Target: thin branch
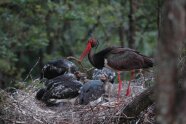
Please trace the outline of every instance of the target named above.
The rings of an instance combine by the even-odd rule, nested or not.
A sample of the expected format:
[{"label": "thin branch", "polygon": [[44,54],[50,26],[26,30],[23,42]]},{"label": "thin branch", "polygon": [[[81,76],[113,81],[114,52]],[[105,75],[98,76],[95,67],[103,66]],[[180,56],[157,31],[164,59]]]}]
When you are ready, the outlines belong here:
[{"label": "thin branch", "polygon": [[38,64],[40,60],[40,56],[34,65],[31,69],[28,74],[24,80],[25,82],[29,77],[30,75],[33,70]]}]

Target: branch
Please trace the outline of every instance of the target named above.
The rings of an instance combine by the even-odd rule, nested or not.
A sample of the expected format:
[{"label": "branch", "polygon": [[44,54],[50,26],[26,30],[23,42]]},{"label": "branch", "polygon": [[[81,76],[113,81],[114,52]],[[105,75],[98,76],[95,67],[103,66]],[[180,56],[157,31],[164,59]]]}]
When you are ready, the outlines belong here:
[{"label": "branch", "polygon": [[87,72],[87,71],[84,67],[79,59],[73,56],[67,56],[69,57],[65,57],[69,60],[73,60],[77,61],[77,62],[81,67],[83,71],[83,72]]},{"label": "branch", "polygon": [[28,74],[24,80],[25,82],[27,80],[34,68],[38,65],[40,58],[40,56],[34,65],[31,69]]},{"label": "branch", "polygon": [[133,101],[126,106],[122,111],[121,114],[126,116],[122,116],[116,119],[119,120],[119,123],[125,123],[123,122],[127,121],[128,118],[125,117],[135,117],[139,115],[140,113],[141,112],[145,110],[145,109],[151,105],[152,105],[155,100],[154,92],[155,86],[149,88],[143,92],[138,96],[135,97]]},{"label": "branch", "polygon": [[77,58],[73,56],[67,56],[69,57],[65,57],[69,60],[74,60],[78,62],[80,65],[81,63],[81,61]]},{"label": "branch", "polygon": [[70,57],[65,57],[69,60],[73,60],[77,61],[77,62],[80,66],[82,71],[87,74],[87,78],[90,78],[91,80],[92,74],[93,69],[96,69],[94,67],[88,68],[86,68],[84,67],[79,59],[73,56],[68,56]]}]

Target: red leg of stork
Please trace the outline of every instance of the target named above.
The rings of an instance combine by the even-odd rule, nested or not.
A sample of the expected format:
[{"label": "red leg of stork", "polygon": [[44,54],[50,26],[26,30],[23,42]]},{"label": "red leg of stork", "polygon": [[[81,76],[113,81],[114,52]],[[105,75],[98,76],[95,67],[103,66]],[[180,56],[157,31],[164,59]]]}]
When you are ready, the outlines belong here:
[{"label": "red leg of stork", "polygon": [[120,72],[119,71],[117,72],[118,76],[118,80],[119,84],[118,85],[118,98],[117,99],[119,100],[121,94],[122,82],[121,78],[120,77]]},{"label": "red leg of stork", "polygon": [[133,80],[134,79],[135,71],[136,70],[132,70],[131,73],[131,75],[128,86],[126,93],[126,96],[130,96],[131,94],[131,89],[130,84],[132,79]]}]

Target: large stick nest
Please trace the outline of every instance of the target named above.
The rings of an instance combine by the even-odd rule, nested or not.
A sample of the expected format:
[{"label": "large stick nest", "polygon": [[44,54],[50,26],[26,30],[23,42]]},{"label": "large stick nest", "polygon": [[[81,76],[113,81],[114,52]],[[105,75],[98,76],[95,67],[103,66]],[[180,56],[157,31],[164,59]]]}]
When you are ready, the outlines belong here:
[{"label": "large stick nest", "polygon": [[[121,101],[119,102],[118,103],[116,99],[117,95],[117,84],[114,85],[114,93],[111,99],[111,103],[107,102],[94,106],[86,105],[72,105],[68,103],[64,103],[59,105],[59,106],[48,107],[43,103],[42,102],[35,99],[36,89],[34,85],[34,83],[29,87],[25,90],[17,90],[13,93],[9,93],[3,90],[0,90],[1,97],[0,112],[0,122],[8,124],[14,123],[19,124],[67,124],[71,123],[80,124],[86,124],[93,123],[91,124],[103,123],[101,124],[117,123],[117,117],[121,115],[121,111],[127,104],[131,102],[134,97],[135,96],[139,95],[144,89],[140,86],[144,79],[140,78],[136,80],[133,80],[131,84],[132,90],[132,94],[129,98],[125,96],[126,87],[127,89],[127,85],[124,81],[123,85]],[[153,78],[151,77],[146,77],[144,82],[152,82]],[[143,115],[139,115],[140,118],[145,118],[147,112],[144,112]],[[141,120],[138,118],[128,117],[129,119],[132,118],[136,121],[137,121]]]}]

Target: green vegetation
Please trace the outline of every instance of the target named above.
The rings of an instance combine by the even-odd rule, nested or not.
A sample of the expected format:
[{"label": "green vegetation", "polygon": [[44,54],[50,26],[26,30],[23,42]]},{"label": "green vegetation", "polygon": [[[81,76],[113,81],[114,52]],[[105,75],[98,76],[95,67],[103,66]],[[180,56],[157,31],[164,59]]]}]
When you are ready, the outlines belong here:
[{"label": "green vegetation", "polygon": [[[155,0],[142,0],[133,2],[131,5],[130,0],[112,0],[108,1],[94,0],[83,0],[79,1],[69,0],[5,0],[0,2],[0,72],[3,76],[2,80],[9,79],[7,81],[24,79],[27,75],[29,71],[38,60],[40,57],[40,62],[37,67],[32,71],[32,76],[38,77],[39,73],[39,68],[41,68],[46,61],[57,58],[71,56],[79,57],[86,44],[87,40],[91,34],[98,39],[101,43],[98,50],[111,45],[119,46],[120,45],[127,47],[129,46],[131,36],[134,40],[136,49],[145,54],[152,56],[155,50],[157,39],[157,24],[158,2]],[[133,35],[129,35],[131,31],[130,29],[130,25],[134,25]],[[130,24],[130,19],[131,15],[133,20],[133,24]],[[132,5],[132,14],[131,11],[131,7]]]}]

